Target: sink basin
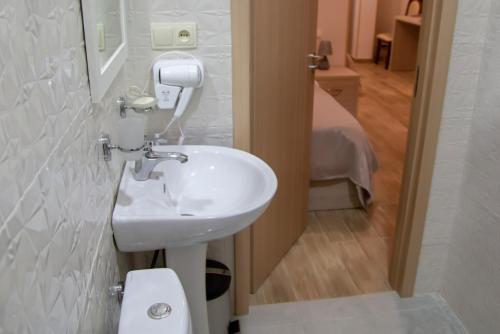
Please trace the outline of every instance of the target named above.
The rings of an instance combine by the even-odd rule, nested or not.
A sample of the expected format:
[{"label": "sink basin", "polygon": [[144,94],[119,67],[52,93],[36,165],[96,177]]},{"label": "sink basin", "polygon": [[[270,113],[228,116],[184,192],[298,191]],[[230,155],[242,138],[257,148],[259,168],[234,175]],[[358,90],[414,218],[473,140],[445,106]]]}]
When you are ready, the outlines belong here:
[{"label": "sink basin", "polygon": [[270,167],[260,159],[248,153],[230,148],[206,146],[159,146],[154,149],[170,152],[180,152],[189,155],[189,161],[183,165],[176,161],[166,161],[159,164],[152,173],[151,178],[145,181],[137,181],[132,177],[134,162],[128,162],[125,167],[113,215],[113,229],[118,247],[121,251],[130,252],[146,251],[174,247],[180,247],[222,238],[232,235],[248,226],[260,216],[269,204],[277,188],[276,176]]},{"label": "sink basin", "polygon": [[147,181],[136,181],[133,176],[134,162],[127,162],[121,181],[112,219],[113,231],[118,248],[125,252],[136,252],[166,249],[167,266],[177,273],[184,287],[192,316],[193,332],[199,334],[209,334],[208,317],[206,305],[205,268],[207,245],[209,241],[231,236],[252,224],[265,211],[277,189],[277,179],[271,168],[264,162],[251,154],[230,148],[207,146],[160,146],[153,149],[157,151],[185,153],[189,158],[188,162],[182,164],[176,161],[166,161],[157,165]]}]

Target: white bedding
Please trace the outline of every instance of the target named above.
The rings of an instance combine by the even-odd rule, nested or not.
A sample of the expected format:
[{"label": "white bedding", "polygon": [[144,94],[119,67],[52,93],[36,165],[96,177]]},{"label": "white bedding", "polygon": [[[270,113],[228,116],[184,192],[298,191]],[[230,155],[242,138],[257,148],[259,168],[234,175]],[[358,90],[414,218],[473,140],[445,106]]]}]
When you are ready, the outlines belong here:
[{"label": "white bedding", "polygon": [[365,207],[370,203],[373,197],[372,176],[378,167],[376,155],[363,129],[357,120],[330,95],[316,84],[315,88],[312,143],[311,156],[311,180],[317,181],[349,178],[358,188],[359,199]]}]

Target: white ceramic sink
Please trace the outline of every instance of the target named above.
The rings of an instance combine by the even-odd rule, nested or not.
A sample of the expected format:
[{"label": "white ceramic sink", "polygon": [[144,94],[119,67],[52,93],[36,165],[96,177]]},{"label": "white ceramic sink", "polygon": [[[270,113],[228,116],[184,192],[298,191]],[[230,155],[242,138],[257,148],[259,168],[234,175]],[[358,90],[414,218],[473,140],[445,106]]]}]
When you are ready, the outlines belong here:
[{"label": "white ceramic sink", "polygon": [[128,252],[145,251],[191,245],[221,238],[234,234],[248,226],[258,218],[267,207],[277,188],[276,176],[270,167],[260,159],[245,152],[229,148],[206,146],[162,146],[154,148],[158,150],[188,154],[189,159],[187,163],[182,164],[176,161],[166,161],[159,164],[147,181],[137,181],[132,177],[134,162],[128,162],[123,175],[113,215],[113,228],[117,244],[120,250]]},{"label": "white ceramic sink", "polygon": [[188,162],[182,164],[177,161],[165,161],[156,166],[150,178],[145,181],[136,181],[133,177],[134,161],[126,164],[113,214],[112,223],[116,242],[120,251],[133,252],[166,249],[168,267],[173,269],[179,276],[185,289],[192,316],[194,333],[201,334],[209,334],[206,304],[205,277],[205,267],[207,243],[212,240],[220,239],[234,234],[249,226],[262,214],[269,204],[277,189],[277,179],[271,168],[264,162],[251,154],[230,148],[207,146],[160,146],[153,149],[157,151],[178,152],[188,155]]}]

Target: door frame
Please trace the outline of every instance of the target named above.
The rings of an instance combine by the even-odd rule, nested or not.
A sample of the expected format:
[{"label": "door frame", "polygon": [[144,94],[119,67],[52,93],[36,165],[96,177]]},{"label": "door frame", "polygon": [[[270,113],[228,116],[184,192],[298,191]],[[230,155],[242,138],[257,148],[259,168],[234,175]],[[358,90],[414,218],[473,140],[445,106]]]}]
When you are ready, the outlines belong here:
[{"label": "door frame", "polygon": [[[406,160],[402,183],[401,198],[392,259],[389,274],[389,281],[394,290],[402,297],[409,297],[413,295],[431,186],[443,109],[458,4],[458,0],[426,0],[424,7],[424,18],[421,28],[418,61],[419,73],[416,86],[409,129]],[[231,0],[233,81],[233,101],[234,147],[251,152],[252,115],[251,84],[252,62],[251,54],[252,48],[252,0]],[[235,314],[240,315],[247,314],[249,310],[249,298],[251,282],[251,227],[235,235]]]}]

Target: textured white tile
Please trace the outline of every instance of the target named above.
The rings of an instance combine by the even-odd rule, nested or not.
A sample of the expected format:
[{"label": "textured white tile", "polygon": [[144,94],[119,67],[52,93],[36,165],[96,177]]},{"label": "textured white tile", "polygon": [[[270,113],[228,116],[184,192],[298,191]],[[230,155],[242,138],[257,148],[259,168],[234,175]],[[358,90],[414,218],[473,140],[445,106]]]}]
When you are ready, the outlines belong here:
[{"label": "textured white tile", "polygon": [[[0,293],[2,300],[0,307],[0,332],[35,333],[112,333],[116,331],[118,305],[106,295],[107,287],[117,280],[117,267],[109,220],[115,187],[120,173],[120,158],[109,164],[97,163],[93,144],[101,132],[115,133],[114,124],[118,117],[114,100],[126,90],[126,83],[143,85],[149,73],[150,62],[157,55],[149,49],[149,24],[150,20],[177,21],[196,20],[199,30],[199,48],[192,51],[202,58],[207,67],[207,85],[198,95],[185,121],[186,142],[232,146],[230,14],[228,1],[129,1],[129,28],[131,48],[127,74],[121,72],[101,104],[91,105],[88,84],[80,6],[80,0],[25,1],[0,0],[0,189]],[[231,254],[225,261],[232,263],[231,243],[221,243],[224,252]],[[161,114],[162,122],[168,121],[169,113]],[[216,246],[215,257],[220,256]]]},{"label": "textured white tile", "polygon": [[[119,159],[108,166],[95,160],[94,143],[101,131],[110,132],[117,115],[110,103],[126,89],[116,83],[101,105],[91,106],[83,41],[80,2],[75,0],[27,1],[0,1],[0,189],[0,296],[0,333],[112,333],[116,327],[118,306],[105,294],[107,287],[115,282],[117,267],[111,236],[109,219],[115,186],[118,180],[120,163]],[[124,82],[123,76],[116,81]]]},{"label": "textured white tile", "polygon": [[[442,281],[442,274],[445,263],[437,260],[446,261],[446,257],[442,253],[447,252],[453,224],[457,215],[457,210],[459,206],[459,196],[465,168],[465,158],[470,135],[470,130],[476,104],[476,97],[485,46],[489,14],[493,2],[489,0],[482,1],[466,0],[460,0],[459,5],[445,100],[435,166],[424,235],[422,253],[430,255],[423,257],[419,264],[417,279],[417,291],[422,292],[438,291]],[[438,249],[440,253],[431,261],[426,259],[433,258],[432,251]]]},{"label": "textured white tile", "polygon": [[[447,188],[455,194],[453,201],[443,206],[443,201],[430,201],[434,211],[429,213],[431,218],[427,222],[426,232],[417,281],[417,289],[433,289],[440,288],[446,300],[472,333],[496,333],[500,327],[498,312],[500,308],[500,268],[497,261],[500,257],[500,180],[499,176],[500,156],[500,97],[499,93],[500,61],[500,38],[498,32],[500,28],[500,4],[495,1],[463,1],[461,3],[461,13],[457,25],[457,40],[463,40],[459,46],[464,48],[455,52],[460,58],[461,80],[467,79],[476,81],[476,88],[467,84],[452,83],[457,90],[453,95],[457,102],[463,102],[473,112],[461,115],[472,120],[467,125],[463,124],[462,129],[467,128],[469,133],[465,146],[460,137],[460,131],[457,127],[456,136],[449,132],[447,137],[464,151],[457,154],[457,148],[448,147],[438,152],[438,160],[448,159],[448,170],[443,169],[441,176],[435,171],[433,194],[438,193],[437,199],[445,197],[439,191]],[[440,241],[432,233],[445,234],[428,224],[449,224],[450,220],[453,225],[448,240],[438,245],[433,243]],[[450,172],[458,177],[455,183],[448,179],[442,181],[435,178],[442,176],[445,172]],[[444,208],[454,210],[456,214],[450,214],[447,218]],[[447,256],[442,256],[444,252],[443,248],[447,248]],[[476,51],[471,50],[471,46],[476,46]],[[461,120],[457,119],[455,124],[459,125]],[[460,167],[452,168],[453,163]],[[450,116],[453,110],[447,110]]]},{"label": "textured white tile", "polygon": [[448,257],[449,245],[448,243],[423,245],[419,260],[420,266],[417,275],[415,290],[416,293],[425,293],[429,291],[440,291],[443,281],[443,276],[446,263]]},{"label": "textured white tile", "polygon": [[[130,55],[127,64],[127,84],[142,87],[146,87],[151,80],[151,64],[155,57],[164,52],[151,50],[150,33],[150,22],[180,22],[193,21],[197,23],[198,29],[198,48],[186,51],[200,58],[206,67],[206,79],[204,87],[196,91],[190,105],[182,121],[187,144],[206,144],[232,146],[232,82],[230,0],[204,1],[195,0],[183,1],[167,1],[157,0],[146,2],[139,0],[131,0],[129,4],[129,31]],[[149,122],[148,133],[160,132],[168,122],[173,113],[162,111],[153,116]],[[167,136],[170,142],[176,143],[179,136],[178,132],[172,130]]]}]

